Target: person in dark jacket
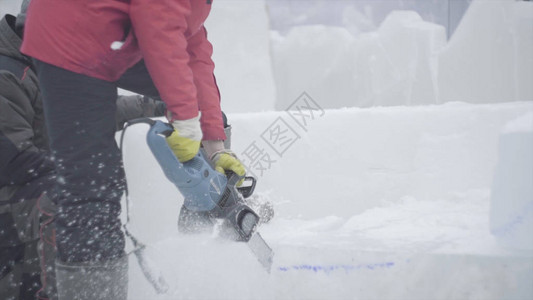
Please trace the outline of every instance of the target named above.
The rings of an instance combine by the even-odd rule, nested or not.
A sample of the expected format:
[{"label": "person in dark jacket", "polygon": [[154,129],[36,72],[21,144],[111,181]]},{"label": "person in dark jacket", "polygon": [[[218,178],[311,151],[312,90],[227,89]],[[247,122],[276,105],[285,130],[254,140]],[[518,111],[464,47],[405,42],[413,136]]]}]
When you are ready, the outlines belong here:
[{"label": "person in dark jacket", "polygon": [[[49,140],[45,126],[45,117],[38,80],[30,59],[19,51],[24,22],[24,12],[16,18],[11,15],[5,15],[0,21],[0,300],[29,299],[57,299],[56,291],[54,263],[56,254],[53,218],[55,208],[53,188],[56,180],[55,166],[49,155]],[[118,97],[116,104],[118,108],[115,118],[117,131],[128,120],[140,117],[163,116],[165,109],[164,103],[147,97],[136,95]]]}]

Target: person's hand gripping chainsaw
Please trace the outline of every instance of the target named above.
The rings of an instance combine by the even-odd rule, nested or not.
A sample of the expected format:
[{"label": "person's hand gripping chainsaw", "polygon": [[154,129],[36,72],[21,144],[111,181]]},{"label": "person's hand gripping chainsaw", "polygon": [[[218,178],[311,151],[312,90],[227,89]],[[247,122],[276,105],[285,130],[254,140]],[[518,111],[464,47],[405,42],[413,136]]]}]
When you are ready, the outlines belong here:
[{"label": "person's hand gripping chainsaw", "polygon": [[[202,132],[200,124],[200,113],[197,117],[185,120],[174,120],[170,123],[174,126],[174,131],[166,140],[169,146],[180,162],[184,163],[195,157],[199,150],[202,139]],[[216,170],[224,175],[227,171],[231,171],[240,176],[245,176],[245,168],[233,152],[224,148],[223,140],[210,140],[208,141],[203,141],[203,145],[209,159],[213,161]],[[238,187],[242,184],[243,180],[240,180],[237,184]]]}]

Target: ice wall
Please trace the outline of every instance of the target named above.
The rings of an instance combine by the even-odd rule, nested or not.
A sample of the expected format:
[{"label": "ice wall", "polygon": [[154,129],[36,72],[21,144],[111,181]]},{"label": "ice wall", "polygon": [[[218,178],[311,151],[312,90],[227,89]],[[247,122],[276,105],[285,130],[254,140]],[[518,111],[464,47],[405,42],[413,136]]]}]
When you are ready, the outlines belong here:
[{"label": "ice wall", "polygon": [[227,112],[254,112],[274,109],[275,89],[272,72],[269,45],[269,24],[267,12],[264,0],[218,0],[213,1],[211,13],[206,23],[209,39],[214,47],[213,59],[215,63],[215,73],[222,97],[222,109]]},{"label": "ice wall", "polygon": [[344,106],[352,106],[354,101],[353,96],[356,92],[353,82],[354,67],[352,63],[354,59],[353,46],[354,39],[346,29],[338,27],[329,27],[320,25],[302,26],[293,28],[285,38],[273,33],[273,64],[277,93],[276,110],[286,110],[294,100],[303,92],[307,92],[317,98],[325,100],[321,103],[324,108],[328,108]]},{"label": "ice wall", "polygon": [[354,83],[357,93],[357,98],[375,106],[434,104],[437,99],[437,72],[438,65],[437,54],[446,43],[446,33],[444,27],[424,21],[417,13],[410,11],[396,11],[389,14],[376,33],[365,37],[358,42],[355,49],[356,53]]},{"label": "ice wall", "polygon": [[439,58],[439,85],[441,102],[452,101],[464,101],[476,103],[486,103],[508,101],[529,101],[533,100],[533,37],[533,2],[508,0],[488,1],[477,0],[473,2],[449,43],[447,49],[443,51]]},{"label": "ice wall", "polygon": [[490,219],[491,223],[491,231],[504,246],[526,250],[533,250],[533,132],[533,112],[529,112],[506,125],[500,136],[498,161],[492,186],[491,207]]},{"label": "ice wall", "polygon": [[324,108],[383,106],[400,105],[428,104],[437,102],[437,57],[438,51],[446,44],[446,33],[444,27],[423,21],[417,13],[408,11],[395,11],[388,16],[376,32],[360,35],[356,39],[345,28],[318,26],[304,26],[293,28],[285,38],[274,35],[273,55],[277,94],[276,108],[280,110],[285,109],[300,94],[304,91],[315,97],[323,100]]},{"label": "ice wall", "polygon": [[363,32],[374,31],[390,12],[394,10],[410,10],[415,11],[421,15],[423,19],[446,27],[450,37],[454,31],[472,0],[441,0],[437,1],[417,0],[368,0],[346,1],[316,0],[265,0],[271,13],[271,29],[285,33],[293,26],[319,24],[338,26],[344,26],[356,35]]},{"label": "ice wall", "polygon": [[444,27],[423,20],[417,13],[410,11],[395,11],[389,14],[375,32],[353,35],[343,28],[319,26],[306,26],[294,27],[285,37],[273,33],[273,59],[277,90],[277,109],[285,109],[303,90],[317,98],[324,99],[324,108],[435,104],[453,101],[461,101],[473,103],[486,103],[533,100],[533,3],[529,1],[499,0],[490,1],[477,0],[473,3],[448,44]]}]

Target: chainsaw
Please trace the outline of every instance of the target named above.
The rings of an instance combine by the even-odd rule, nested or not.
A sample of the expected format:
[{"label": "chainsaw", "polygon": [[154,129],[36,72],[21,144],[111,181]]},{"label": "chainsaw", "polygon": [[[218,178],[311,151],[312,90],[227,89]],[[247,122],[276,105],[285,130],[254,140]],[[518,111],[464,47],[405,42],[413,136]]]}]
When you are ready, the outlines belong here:
[{"label": "chainsaw", "polygon": [[[168,145],[165,138],[169,136],[174,130],[171,124],[146,118],[129,121],[128,125],[140,123],[147,123],[150,127],[147,136],[147,142],[149,147],[162,169],[165,175],[178,189],[184,198],[184,207],[193,212],[203,213],[214,221],[221,220],[225,226],[225,237],[236,241],[245,242],[265,269],[270,272],[273,261],[273,252],[257,230],[260,218],[256,212],[246,204],[245,199],[252,195],[255,187],[255,178],[239,176],[232,172],[223,174],[215,170],[201,151],[191,160],[181,163],[174,154]],[[237,188],[237,183],[242,180],[252,184]]]}]

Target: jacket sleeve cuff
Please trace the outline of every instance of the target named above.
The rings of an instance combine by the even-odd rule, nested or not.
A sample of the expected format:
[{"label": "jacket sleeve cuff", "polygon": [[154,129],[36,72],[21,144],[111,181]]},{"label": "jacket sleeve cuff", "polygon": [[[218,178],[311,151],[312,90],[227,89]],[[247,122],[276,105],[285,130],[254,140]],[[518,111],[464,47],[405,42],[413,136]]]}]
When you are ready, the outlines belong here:
[{"label": "jacket sleeve cuff", "polygon": [[202,143],[203,147],[206,152],[207,156],[211,159],[213,155],[217,153],[225,150],[224,143],[222,140],[204,140]]}]

